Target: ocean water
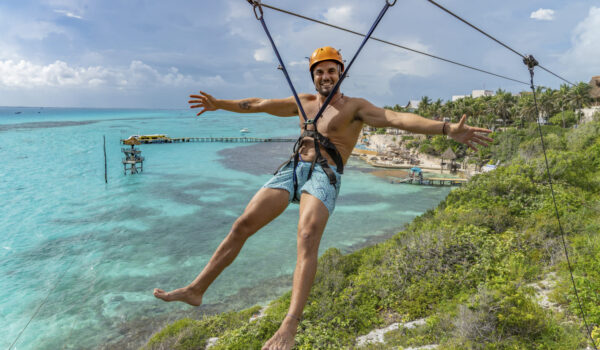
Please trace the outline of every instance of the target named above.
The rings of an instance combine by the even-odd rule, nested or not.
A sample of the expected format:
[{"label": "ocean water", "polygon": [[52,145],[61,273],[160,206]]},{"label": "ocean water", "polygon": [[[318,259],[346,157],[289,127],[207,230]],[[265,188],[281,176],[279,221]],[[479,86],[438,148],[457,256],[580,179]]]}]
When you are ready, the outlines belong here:
[{"label": "ocean water", "polygon": [[[267,181],[277,166],[290,155],[291,143],[236,144],[232,143],[193,143],[140,145],[145,160],[143,173],[124,176],[120,140],[134,134],[164,133],[174,137],[237,137],[243,127],[249,128],[251,137],[294,137],[298,136],[297,119],[213,112],[197,118],[189,110],[125,110],[103,109],[14,108],[2,107],[0,114],[0,347],[7,348],[17,339],[14,349],[58,349],[135,348],[145,343],[150,335],[166,323],[181,318],[265,303],[291,288],[291,275],[295,264],[298,205],[292,205],[278,218],[250,239],[234,263],[220,276],[206,293],[203,307],[194,308],[176,303],[163,303],[152,296],[152,288],[174,289],[188,284],[201,270],[254,193]],[[399,230],[414,217],[437,205],[450,192],[449,188],[389,184],[387,180],[368,174],[374,170],[359,160],[351,159],[348,163],[335,213],[330,219],[321,244],[321,253],[332,246],[347,251],[382,240]],[[103,134],[106,138],[108,184],[104,183]]]}]

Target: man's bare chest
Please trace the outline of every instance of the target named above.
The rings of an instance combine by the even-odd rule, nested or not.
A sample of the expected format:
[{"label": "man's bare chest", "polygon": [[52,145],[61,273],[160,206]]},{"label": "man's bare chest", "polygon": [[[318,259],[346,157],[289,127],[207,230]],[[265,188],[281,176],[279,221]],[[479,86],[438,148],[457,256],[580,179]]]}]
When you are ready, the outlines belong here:
[{"label": "man's bare chest", "polygon": [[[321,117],[317,119],[316,124],[317,131],[326,136],[331,136],[342,133],[342,134],[351,126],[354,116],[346,109],[342,107],[328,106]],[[313,119],[318,112],[318,108],[314,107],[310,107],[306,109],[307,119]],[[300,127],[304,130],[304,118],[300,117]],[[314,129],[314,125],[308,125],[308,130]]]}]

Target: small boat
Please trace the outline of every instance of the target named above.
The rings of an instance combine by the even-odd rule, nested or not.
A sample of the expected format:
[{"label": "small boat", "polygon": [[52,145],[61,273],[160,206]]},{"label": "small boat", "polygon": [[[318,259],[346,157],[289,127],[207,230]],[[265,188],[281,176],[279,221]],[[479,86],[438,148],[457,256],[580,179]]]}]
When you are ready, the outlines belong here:
[{"label": "small boat", "polygon": [[250,132],[249,129],[245,128],[242,128],[240,131],[240,133],[248,133]]}]

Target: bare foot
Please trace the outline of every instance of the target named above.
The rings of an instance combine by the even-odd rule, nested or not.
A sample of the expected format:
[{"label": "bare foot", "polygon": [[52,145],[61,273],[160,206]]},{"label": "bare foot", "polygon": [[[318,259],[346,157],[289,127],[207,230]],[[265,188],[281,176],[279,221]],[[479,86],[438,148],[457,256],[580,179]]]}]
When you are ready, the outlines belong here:
[{"label": "bare foot", "polygon": [[193,306],[197,306],[201,305],[202,301],[202,294],[195,293],[190,287],[185,287],[174,290],[170,292],[166,292],[161,289],[155,288],[153,293],[155,297],[167,302],[174,301],[180,301],[184,302]]},{"label": "bare foot", "polygon": [[282,325],[274,335],[266,342],[262,348],[262,350],[290,350],[294,344],[294,342],[296,327],[291,330],[287,328]]}]

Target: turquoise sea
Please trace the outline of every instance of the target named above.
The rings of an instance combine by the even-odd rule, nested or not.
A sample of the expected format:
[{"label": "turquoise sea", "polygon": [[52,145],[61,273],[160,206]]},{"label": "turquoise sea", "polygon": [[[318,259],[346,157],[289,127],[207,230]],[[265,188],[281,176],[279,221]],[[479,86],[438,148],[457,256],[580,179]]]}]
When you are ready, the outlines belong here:
[{"label": "turquoise sea", "polygon": [[[235,262],[217,279],[204,298],[205,305],[198,308],[159,301],[152,296],[153,288],[173,289],[188,284],[202,268],[252,196],[289,154],[292,143],[192,143],[140,145],[145,160],[143,173],[124,176],[120,140],[134,134],[164,133],[174,137],[238,137],[242,128],[249,128],[251,137],[297,137],[297,119],[213,112],[197,118],[188,110],[138,110],[31,108],[1,107],[0,115],[0,347],[9,348],[18,337],[13,349],[57,349],[136,348],[145,343],[151,334],[166,323],[184,317],[265,303],[291,288],[291,274],[295,265],[297,206],[292,204],[281,216],[250,239]],[[399,230],[416,216],[437,205],[449,192],[448,188],[390,184],[386,180],[369,174],[374,169],[356,159],[350,159],[343,179],[339,202],[322,239],[321,252],[333,246],[347,252],[382,240]],[[108,167],[108,184],[104,183],[103,135],[105,135]]]}]

